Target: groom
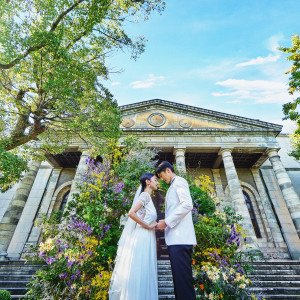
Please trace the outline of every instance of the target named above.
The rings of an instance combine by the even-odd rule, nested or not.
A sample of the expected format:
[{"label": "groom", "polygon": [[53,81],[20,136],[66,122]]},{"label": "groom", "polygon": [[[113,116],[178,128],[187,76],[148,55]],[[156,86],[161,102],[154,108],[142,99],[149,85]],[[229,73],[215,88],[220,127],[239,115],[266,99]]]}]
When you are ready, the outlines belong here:
[{"label": "groom", "polygon": [[193,245],[196,245],[196,239],[191,212],[193,206],[189,188],[187,181],[183,178],[176,175],[172,166],[169,162],[163,161],[156,169],[156,175],[162,180],[170,185],[165,200],[165,219],[158,222],[157,229],[161,230],[165,230],[165,240],[168,247],[172,271],[176,300],[196,300],[195,291],[193,286],[193,282],[191,262],[191,257]]}]

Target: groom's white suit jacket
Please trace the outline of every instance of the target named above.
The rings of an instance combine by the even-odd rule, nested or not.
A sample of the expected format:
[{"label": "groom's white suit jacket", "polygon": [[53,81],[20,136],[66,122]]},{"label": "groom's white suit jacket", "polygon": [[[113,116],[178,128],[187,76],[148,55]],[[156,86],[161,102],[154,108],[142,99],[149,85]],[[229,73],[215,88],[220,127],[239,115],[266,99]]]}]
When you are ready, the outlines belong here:
[{"label": "groom's white suit jacket", "polygon": [[193,209],[193,205],[188,184],[186,180],[182,177],[176,176],[174,179],[167,192],[165,203],[165,221],[167,225],[165,229],[165,241],[168,246],[173,245],[197,245],[196,238],[192,218],[191,210]]}]

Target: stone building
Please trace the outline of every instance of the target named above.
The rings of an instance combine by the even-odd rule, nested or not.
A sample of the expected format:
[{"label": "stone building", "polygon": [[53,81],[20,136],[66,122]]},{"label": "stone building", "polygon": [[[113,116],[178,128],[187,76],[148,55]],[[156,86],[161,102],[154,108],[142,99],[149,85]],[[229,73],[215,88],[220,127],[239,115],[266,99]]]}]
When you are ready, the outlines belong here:
[{"label": "stone building", "polygon": [[[160,147],[159,158],[176,164],[181,172],[187,171],[196,176],[208,175],[215,184],[216,196],[224,200],[224,204],[230,204],[243,218],[242,226],[247,230],[249,237],[248,241],[250,249],[259,250],[266,259],[300,259],[300,164],[288,155],[289,147],[289,136],[280,133],[282,126],[266,122],[156,99],[119,107],[123,116],[121,127],[125,134],[135,134],[150,147]],[[84,169],[87,150],[82,142],[74,141],[70,148],[61,154],[47,156],[47,162],[33,162],[29,171],[21,182],[6,193],[0,195],[0,259],[19,259],[26,243],[33,244],[39,240],[40,230],[34,226],[34,222],[44,214],[51,215],[54,209],[61,209],[76,190],[74,183],[79,179]],[[157,208],[161,200],[157,200]]]}]

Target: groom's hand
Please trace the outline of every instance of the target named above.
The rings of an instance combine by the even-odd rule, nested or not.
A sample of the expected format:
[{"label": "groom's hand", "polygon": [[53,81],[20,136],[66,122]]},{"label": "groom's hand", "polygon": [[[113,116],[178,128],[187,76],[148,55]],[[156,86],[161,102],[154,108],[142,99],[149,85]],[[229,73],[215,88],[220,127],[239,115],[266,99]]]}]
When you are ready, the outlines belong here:
[{"label": "groom's hand", "polygon": [[166,225],[165,220],[159,220],[158,224],[156,225],[156,229],[160,230],[164,230],[167,226],[167,223]]}]

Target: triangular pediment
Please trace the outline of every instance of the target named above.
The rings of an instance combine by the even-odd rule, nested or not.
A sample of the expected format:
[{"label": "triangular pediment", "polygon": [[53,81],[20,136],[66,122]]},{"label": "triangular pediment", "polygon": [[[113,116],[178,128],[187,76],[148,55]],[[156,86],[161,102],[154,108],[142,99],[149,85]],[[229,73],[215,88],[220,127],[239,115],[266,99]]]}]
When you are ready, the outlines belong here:
[{"label": "triangular pediment", "polygon": [[226,131],[239,130],[237,131],[250,130],[258,130],[280,132],[283,126],[262,121],[219,112],[200,108],[163,100],[155,99],[128,105],[120,106],[120,108],[122,113],[123,121],[120,127],[125,130],[135,129],[146,130],[202,130],[209,129]]}]

